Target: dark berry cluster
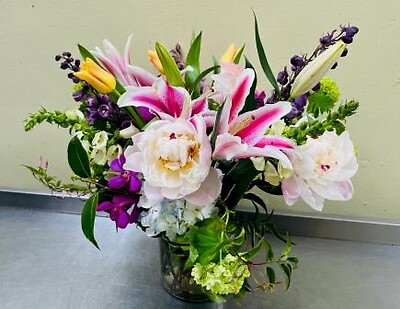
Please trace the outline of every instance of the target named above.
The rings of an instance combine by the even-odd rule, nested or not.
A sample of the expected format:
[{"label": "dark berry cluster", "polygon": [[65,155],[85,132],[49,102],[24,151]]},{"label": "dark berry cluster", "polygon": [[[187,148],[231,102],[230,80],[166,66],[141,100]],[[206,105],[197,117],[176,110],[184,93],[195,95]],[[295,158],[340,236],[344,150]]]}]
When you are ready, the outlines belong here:
[{"label": "dark berry cluster", "polygon": [[67,76],[75,83],[79,83],[80,79],[74,76],[73,72],[78,72],[80,68],[80,60],[78,59],[74,59],[71,54],[70,52],[66,51],[61,54],[57,54],[55,57],[55,61],[60,62],[61,60],[60,67],[63,70],[68,70],[73,71],[67,74]]},{"label": "dark berry cluster", "polygon": [[179,69],[179,70],[183,70],[185,67],[185,63],[182,49],[180,45],[181,44],[176,44],[174,48],[170,50],[170,54],[172,58],[173,58]]},{"label": "dark berry cluster", "polygon": [[89,124],[93,124],[100,120],[107,120],[111,124],[115,126],[120,129],[128,128],[131,123],[130,118],[113,102],[110,99],[107,95],[103,94],[98,94],[95,96],[91,96],[86,99],[86,108],[85,113],[87,120]]}]

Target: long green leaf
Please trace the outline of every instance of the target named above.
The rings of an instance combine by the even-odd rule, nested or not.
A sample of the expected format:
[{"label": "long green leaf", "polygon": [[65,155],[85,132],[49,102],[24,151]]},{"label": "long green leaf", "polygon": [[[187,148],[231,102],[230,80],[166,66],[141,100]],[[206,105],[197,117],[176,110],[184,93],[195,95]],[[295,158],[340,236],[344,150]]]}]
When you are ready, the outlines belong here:
[{"label": "long green leaf", "polygon": [[195,89],[197,88],[195,84],[194,83],[200,73],[200,52],[201,48],[202,32],[200,32],[193,41],[190,47],[185,63],[186,66],[191,66],[193,70],[191,71],[187,71],[185,78],[186,84],[188,88]]},{"label": "long green leaf", "polygon": [[83,208],[81,215],[81,224],[82,230],[87,239],[97,248],[100,249],[95,238],[94,233],[94,226],[96,213],[96,209],[98,202],[99,196],[98,198],[98,193],[95,193],[87,200]]},{"label": "long green leaf", "polygon": [[241,61],[240,60],[245,48],[245,45],[244,45],[237,51],[236,55],[233,60],[233,63],[237,64]]},{"label": "long green leaf", "polygon": [[163,68],[165,76],[166,76],[168,82],[173,86],[184,86],[184,82],[181,75],[178,67],[174,60],[170,54],[167,48],[162,45],[161,43],[157,42],[156,41],[155,48],[156,52],[159,59]]},{"label": "long green leaf", "polygon": [[68,145],[67,150],[68,158],[68,162],[71,168],[75,174],[81,177],[86,178],[91,176],[91,174],[88,156],[79,139],[75,135],[71,140]]},{"label": "long green leaf", "polygon": [[275,91],[278,95],[280,94],[280,90],[277,82],[271,68],[269,64],[260,38],[257,19],[256,15],[253,11],[255,23],[255,38],[257,51],[260,63],[263,70],[267,78],[273,87],[274,87]]}]

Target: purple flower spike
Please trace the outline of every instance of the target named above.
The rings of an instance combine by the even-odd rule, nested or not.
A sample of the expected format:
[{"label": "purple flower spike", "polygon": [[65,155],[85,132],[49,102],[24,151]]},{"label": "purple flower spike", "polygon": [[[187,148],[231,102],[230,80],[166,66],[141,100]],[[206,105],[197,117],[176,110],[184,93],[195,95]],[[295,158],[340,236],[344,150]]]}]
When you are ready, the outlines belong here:
[{"label": "purple flower spike", "polygon": [[[109,212],[111,220],[115,222],[117,227],[122,229],[126,228],[129,223],[137,222],[137,218],[139,217],[139,210],[137,206],[138,198],[125,196],[126,195],[115,195],[110,203],[110,201],[103,202],[97,205],[97,211],[105,211]],[[133,204],[133,208],[131,214],[128,213],[129,208],[131,208]]]},{"label": "purple flower spike", "polygon": [[108,180],[108,186],[112,189],[121,189],[125,188],[131,193],[136,193],[140,191],[142,185],[141,180],[137,177],[138,173],[133,171],[128,171],[123,169],[123,165],[126,160],[123,154],[119,157],[111,161],[110,166],[111,169],[120,174],[113,177]]}]

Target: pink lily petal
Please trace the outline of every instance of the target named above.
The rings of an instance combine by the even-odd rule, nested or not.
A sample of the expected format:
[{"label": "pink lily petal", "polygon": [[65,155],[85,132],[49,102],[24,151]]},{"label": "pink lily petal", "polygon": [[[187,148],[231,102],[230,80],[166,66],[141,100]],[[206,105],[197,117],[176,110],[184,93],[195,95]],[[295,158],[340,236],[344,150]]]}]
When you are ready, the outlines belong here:
[{"label": "pink lily petal", "polygon": [[156,82],[155,86],[159,97],[166,107],[169,114],[175,117],[179,117],[184,107],[187,92],[184,88],[171,86],[162,78],[159,78]]},{"label": "pink lily petal", "polygon": [[119,98],[118,102],[118,106],[123,107],[130,106],[141,107],[145,107],[157,113],[160,112],[166,112],[166,107],[159,97],[155,91],[153,87],[149,87],[129,87],[125,93]]},{"label": "pink lily petal", "polygon": [[244,113],[234,120],[230,125],[230,131],[231,133],[241,137],[243,142],[250,145],[254,145],[260,140],[264,133],[267,128],[273,123],[281,118],[285,115],[290,112],[291,106],[289,102],[279,102],[274,104],[264,106],[258,109]]},{"label": "pink lily petal", "polygon": [[294,142],[286,138],[278,136],[266,136],[262,138],[255,144],[255,147],[264,148],[262,147],[269,146],[273,146],[279,149],[294,149]]},{"label": "pink lily petal", "polygon": [[124,62],[126,66],[130,65],[130,50],[131,42],[133,35],[134,34],[130,34],[128,37],[128,39],[125,47],[124,56]]},{"label": "pink lily petal", "polygon": [[245,153],[248,147],[244,144],[242,144],[240,137],[234,136],[228,133],[223,133],[225,134],[218,135],[216,139],[215,145],[215,149],[213,153],[213,158],[219,160],[230,160],[236,157],[240,154]]},{"label": "pink lily petal", "polygon": [[200,113],[205,111],[208,110],[207,105],[208,102],[206,97],[200,97],[192,101],[192,105],[191,107],[193,116],[195,114],[200,114]]},{"label": "pink lily petal", "polygon": [[245,100],[248,95],[254,79],[255,75],[253,69],[245,69],[239,77],[234,89],[231,94],[232,102],[232,106],[230,110],[229,122],[233,121],[237,117],[239,113],[243,108],[245,103]]},{"label": "pink lily petal", "polygon": [[156,81],[157,77],[144,69],[137,66],[131,65],[127,65],[127,68],[128,72],[134,76],[138,86],[150,86]]},{"label": "pink lily petal", "polygon": [[209,173],[206,179],[202,183],[198,190],[184,197],[189,202],[196,205],[205,205],[210,204],[215,201],[221,192],[222,184],[218,170],[211,168]]},{"label": "pink lily petal", "polygon": [[223,134],[228,132],[229,130],[229,119],[230,111],[232,106],[232,102],[230,98],[227,98],[227,99],[223,104],[218,125],[218,134]]},{"label": "pink lily petal", "polygon": [[248,149],[234,156],[234,158],[238,159],[245,158],[262,156],[267,157],[275,158],[279,160],[282,165],[286,168],[292,168],[292,165],[289,159],[283,152],[276,148],[272,146],[266,146],[262,148],[254,147],[248,147]]}]

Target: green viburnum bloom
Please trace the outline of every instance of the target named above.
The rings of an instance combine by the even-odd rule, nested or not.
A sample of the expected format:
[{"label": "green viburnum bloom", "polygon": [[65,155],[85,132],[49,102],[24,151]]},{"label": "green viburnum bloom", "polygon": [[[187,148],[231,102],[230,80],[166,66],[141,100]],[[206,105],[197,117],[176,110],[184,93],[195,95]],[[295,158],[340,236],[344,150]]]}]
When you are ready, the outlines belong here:
[{"label": "green viburnum bloom", "polygon": [[310,94],[308,97],[309,105],[308,103],[307,111],[314,114],[314,116],[318,116],[321,113],[327,112],[333,108],[335,103],[339,100],[340,94],[339,88],[336,82],[332,79],[327,77],[323,77],[320,82],[320,88],[316,91]]},{"label": "green viburnum bloom", "polygon": [[191,273],[196,283],[202,286],[207,290],[214,294],[231,294],[229,293],[238,294],[246,278],[250,276],[250,273],[246,264],[236,256],[228,254],[217,264],[213,262],[203,265],[197,263],[193,268]]}]

